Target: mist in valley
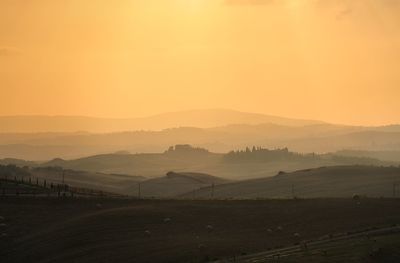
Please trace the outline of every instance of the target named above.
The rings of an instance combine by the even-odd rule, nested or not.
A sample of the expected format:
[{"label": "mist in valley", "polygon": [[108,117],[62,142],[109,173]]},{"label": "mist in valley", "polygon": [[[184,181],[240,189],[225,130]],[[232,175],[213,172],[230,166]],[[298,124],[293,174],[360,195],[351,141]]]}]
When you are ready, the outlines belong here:
[{"label": "mist in valley", "polygon": [[0,261],[8,263],[65,262],[239,263],[262,262],[353,262],[357,263],[400,262],[400,0],[123,0],[100,0],[36,1],[0,1]]}]

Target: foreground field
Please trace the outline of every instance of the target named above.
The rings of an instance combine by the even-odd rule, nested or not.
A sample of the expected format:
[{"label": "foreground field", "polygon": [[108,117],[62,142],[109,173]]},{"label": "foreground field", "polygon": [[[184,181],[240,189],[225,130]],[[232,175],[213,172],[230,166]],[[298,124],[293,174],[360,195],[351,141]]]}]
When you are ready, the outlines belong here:
[{"label": "foreground field", "polygon": [[203,262],[243,255],[281,247],[331,234],[344,233],[375,227],[388,226],[400,223],[400,202],[396,199],[361,199],[360,203],[350,199],[280,200],[258,201],[183,201],[80,199],[2,198],[0,202],[1,229],[0,244],[0,257],[8,262]]},{"label": "foreground field", "polygon": [[400,226],[397,225],[388,227],[375,227],[361,231],[351,232],[326,236],[313,240],[302,241],[298,244],[278,249],[274,249],[248,255],[233,258],[227,258],[214,262],[217,263],[240,262],[245,263],[280,262],[328,262],[326,263],[337,262],[399,262],[400,258]]},{"label": "foreground field", "polygon": [[[300,253],[279,258],[279,262],[284,263],[314,262],[325,263],[339,262],[356,263],[358,262],[373,263],[383,262],[388,263],[395,263],[400,261],[400,234],[394,234],[392,235],[386,235],[369,238],[361,237],[357,239],[352,239],[330,244],[326,246],[322,246],[315,249],[311,249],[305,253]],[[271,262],[269,259],[263,262]],[[264,261],[257,261],[260,263]]]}]

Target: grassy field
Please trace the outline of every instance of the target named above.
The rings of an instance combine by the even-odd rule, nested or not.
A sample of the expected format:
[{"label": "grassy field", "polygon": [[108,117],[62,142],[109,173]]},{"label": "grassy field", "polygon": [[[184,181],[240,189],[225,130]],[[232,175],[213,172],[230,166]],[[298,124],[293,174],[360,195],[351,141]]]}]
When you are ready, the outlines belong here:
[{"label": "grassy field", "polygon": [[[319,247],[320,248],[310,249],[306,252],[299,253],[294,255],[279,257],[279,263],[297,263],[302,262],[317,263],[328,263],[339,262],[358,263],[362,262],[369,263],[376,263],[380,262],[391,263],[395,263],[400,262],[400,234],[394,234],[392,235],[387,235],[370,238],[365,238],[365,237],[338,242]],[[277,259],[271,259],[263,261],[258,261],[259,263],[264,262],[276,262]]]},{"label": "grassy field", "polygon": [[[393,194],[393,184],[400,185],[400,167],[359,166],[355,165],[353,166],[343,166],[323,167],[312,169],[301,170],[289,173],[281,173],[273,177],[246,180],[215,186],[213,193],[214,198],[247,198],[251,199],[260,198],[291,198],[294,196],[300,198],[350,198],[355,194],[363,196],[379,198],[380,197],[399,197],[400,195],[399,187],[397,185]],[[211,187],[206,187],[181,196],[190,198],[194,195],[198,198],[209,198],[212,191]]]},{"label": "grassy field", "polygon": [[400,223],[400,201],[396,199],[362,199],[359,204],[351,199],[271,200],[257,201],[182,201],[89,199],[25,198],[0,198],[0,256],[7,262],[186,262],[203,262],[257,252],[290,245],[305,240],[317,238],[326,235]]}]

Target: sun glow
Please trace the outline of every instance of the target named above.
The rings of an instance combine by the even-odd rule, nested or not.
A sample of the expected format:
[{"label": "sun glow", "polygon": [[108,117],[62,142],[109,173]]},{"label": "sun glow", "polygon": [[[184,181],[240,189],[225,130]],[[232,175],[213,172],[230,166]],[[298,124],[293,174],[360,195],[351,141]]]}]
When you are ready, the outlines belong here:
[{"label": "sun glow", "polygon": [[183,10],[183,11],[188,12],[195,14],[198,14],[203,13],[209,11],[210,7],[214,5],[215,4],[214,1],[202,0],[176,0],[176,5]]},{"label": "sun glow", "polygon": [[[302,118],[321,119],[332,122],[371,124],[399,121],[399,74],[400,20],[399,15],[400,5],[392,1],[240,0],[131,0],[111,2],[106,0],[91,1],[87,0],[55,1],[16,1],[0,1],[0,90],[6,99],[0,105],[0,115],[35,114],[87,115],[117,117],[143,116],[162,112],[198,108],[213,108],[218,107]],[[282,102],[291,106],[282,108]]]}]

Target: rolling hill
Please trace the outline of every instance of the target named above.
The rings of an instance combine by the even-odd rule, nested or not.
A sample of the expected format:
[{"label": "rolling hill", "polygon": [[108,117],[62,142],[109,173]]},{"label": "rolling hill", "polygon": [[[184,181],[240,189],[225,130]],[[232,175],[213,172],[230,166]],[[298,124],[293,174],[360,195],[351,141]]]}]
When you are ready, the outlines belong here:
[{"label": "rolling hill", "polygon": [[[213,176],[207,174],[197,173],[180,173],[170,172],[165,175],[167,176],[147,180],[140,183],[140,193],[141,197],[149,198],[150,197],[162,197],[160,198],[170,197],[171,198],[176,196],[193,190],[212,185],[216,185],[225,184],[231,181],[225,179]],[[139,190],[137,185],[136,187],[129,188],[129,192],[133,194]]]},{"label": "rolling hill", "polygon": [[148,177],[159,177],[170,171],[183,172],[200,172],[204,169],[202,168],[211,165],[217,165],[220,161],[223,155],[202,150],[198,150],[194,148],[190,148],[188,151],[182,150],[182,151],[158,153],[138,154],[107,154],[91,156],[72,160],[55,159],[48,162],[42,163],[42,166],[57,166],[69,169],[97,172],[123,174],[138,175]]},{"label": "rolling hill", "polygon": [[[314,169],[301,170],[290,173],[286,173],[282,172],[273,177],[241,181],[214,187],[214,198],[290,198],[297,197],[301,198],[340,197],[351,197],[355,194],[373,197],[393,197],[393,183],[400,184],[400,167],[353,166],[335,166],[331,167],[322,167]],[[181,196],[189,198],[194,195],[199,198],[209,198],[210,187],[197,190]],[[400,186],[396,187],[396,196],[400,196]]]},{"label": "rolling hill", "polygon": [[[275,176],[271,176],[253,179],[246,179],[246,171],[238,169],[248,169],[250,173],[255,171],[250,169],[267,169],[269,161],[262,165],[251,160],[244,160],[231,167],[231,171],[238,170],[244,174],[242,177],[236,176],[217,177],[203,172],[167,172],[165,176],[159,175],[152,178],[132,175],[91,171],[74,170],[69,168],[63,169],[59,166],[42,166],[19,169],[25,173],[24,177],[38,178],[60,185],[64,179],[66,184],[77,187],[96,189],[120,194],[150,198],[173,198],[177,197],[190,198],[290,198],[296,197],[305,198],[338,197],[351,197],[355,194],[373,197],[392,197],[394,184],[396,188],[396,195],[400,197],[400,167],[390,167],[358,165],[340,165],[305,169],[292,172],[275,171]],[[271,174],[274,170],[259,170],[263,174]],[[54,160],[52,164],[62,164],[65,160]],[[224,157],[222,162],[227,163],[231,162]],[[276,168],[276,163],[270,162]],[[284,164],[280,168],[285,168]]]},{"label": "rolling hill", "polygon": [[43,180],[45,179],[49,182],[59,184],[63,184],[63,176],[64,178],[64,183],[76,187],[90,188],[104,191],[127,195],[132,194],[129,189],[135,186],[140,182],[146,180],[146,177],[118,174],[109,174],[97,172],[82,171],[69,169],[62,169],[58,167],[36,167],[29,170],[31,176],[40,178]]},{"label": "rolling hill", "polygon": [[337,155],[346,156],[353,156],[371,158],[392,162],[400,162],[400,151],[372,151],[352,150],[344,150],[336,152]]},{"label": "rolling hill", "polygon": [[171,145],[180,144],[189,144],[208,149],[220,153],[255,145],[270,148],[283,148],[287,147],[297,152],[313,152],[322,153],[346,150],[379,151],[400,151],[400,133],[395,128],[381,127],[363,127],[326,124],[314,124],[303,126],[288,126],[269,123],[261,124],[233,124],[211,128],[205,128],[183,127],[167,129],[159,131],[133,131],[109,133],[90,133],[86,132],[70,133],[0,133],[0,158],[13,158],[38,161],[49,160],[57,157],[65,159],[74,159],[81,158],[86,156],[104,154],[123,151],[134,153],[144,153],[161,152]]},{"label": "rolling hill", "polygon": [[181,172],[192,172],[210,174],[220,177],[232,180],[238,180],[267,177],[273,176],[282,170],[289,171],[325,166],[348,165],[390,165],[395,163],[381,161],[369,158],[345,157],[329,154],[320,155],[314,154],[301,154],[289,151],[288,149],[281,149],[271,150],[259,148],[252,152],[240,152],[225,154],[213,153],[200,148],[194,148],[188,145],[182,145],[183,149],[178,145],[173,148],[163,153],[141,154],[108,154],[91,156],[72,160],[55,159],[49,162],[42,163],[41,166],[45,167],[50,166],[56,166],[68,169],[109,174],[124,174],[151,178],[160,177],[170,171]]}]

